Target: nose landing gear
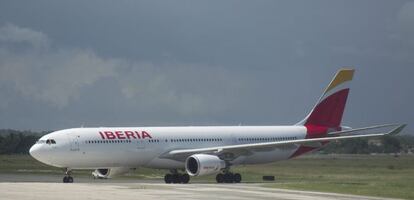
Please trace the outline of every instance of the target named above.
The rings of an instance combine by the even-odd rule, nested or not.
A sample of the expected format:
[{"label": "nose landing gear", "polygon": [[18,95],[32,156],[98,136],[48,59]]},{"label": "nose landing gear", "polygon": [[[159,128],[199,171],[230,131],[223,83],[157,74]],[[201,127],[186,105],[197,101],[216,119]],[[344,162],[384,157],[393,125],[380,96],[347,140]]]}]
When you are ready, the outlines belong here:
[{"label": "nose landing gear", "polygon": [[72,171],[67,168],[65,170],[65,175],[63,179],[63,183],[73,183],[74,180],[72,176],[71,175]]},{"label": "nose landing gear", "polygon": [[[216,182],[219,183],[240,183],[242,179],[241,175],[238,173],[234,173],[230,172],[230,168],[232,164],[228,161],[230,160],[226,160],[226,168],[221,171],[223,172],[216,175]],[[231,157],[233,156],[228,156]]]},{"label": "nose landing gear", "polygon": [[63,183],[73,183],[73,177],[69,176],[65,176],[63,179]]}]

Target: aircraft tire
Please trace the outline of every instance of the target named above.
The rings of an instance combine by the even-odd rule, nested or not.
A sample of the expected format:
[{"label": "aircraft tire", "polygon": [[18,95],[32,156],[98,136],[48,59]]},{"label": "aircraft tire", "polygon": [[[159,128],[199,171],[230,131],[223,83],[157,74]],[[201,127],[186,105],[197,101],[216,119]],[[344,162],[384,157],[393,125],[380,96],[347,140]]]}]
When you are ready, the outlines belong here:
[{"label": "aircraft tire", "polygon": [[220,173],[216,175],[216,182],[219,183],[223,183],[224,181],[224,175]]},{"label": "aircraft tire", "polygon": [[227,183],[233,183],[233,174],[231,173],[225,173],[224,176],[224,182]]},{"label": "aircraft tire", "polygon": [[169,184],[173,182],[173,178],[171,174],[166,174],[164,177],[164,179],[165,183]]},{"label": "aircraft tire", "polygon": [[181,178],[180,174],[172,174],[172,183],[180,183],[181,182]]},{"label": "aircraft tire", "polygon": [[181,183],[187,184],[190,180],[190,176],[187,174],[182,174],[180,178],[181,178]]},{"label": "aircraft tire", "polygon": [[65,176],[64,178],[63,176],[63,183],[73,183],[73,179],[74,181],[73,177],[69,176]]},{"label": "aircraft tire", "polygon": [[236,183],[240,183],[242,179],[241,175],[239,173],[235,173],[233,176],[233,181]]}]

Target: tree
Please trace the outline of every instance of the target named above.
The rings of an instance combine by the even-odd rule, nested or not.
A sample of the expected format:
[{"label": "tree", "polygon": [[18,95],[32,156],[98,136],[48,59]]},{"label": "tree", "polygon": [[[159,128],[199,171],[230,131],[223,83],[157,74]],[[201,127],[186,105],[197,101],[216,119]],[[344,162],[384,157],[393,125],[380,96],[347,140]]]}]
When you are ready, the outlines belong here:
[{"label": "tree", "polygon": [[402,149],[400,141],[395,137],[388,136],[384,136],[383,138],[382,136],[383,152],[384,153],[399,153],[401,150]]}]

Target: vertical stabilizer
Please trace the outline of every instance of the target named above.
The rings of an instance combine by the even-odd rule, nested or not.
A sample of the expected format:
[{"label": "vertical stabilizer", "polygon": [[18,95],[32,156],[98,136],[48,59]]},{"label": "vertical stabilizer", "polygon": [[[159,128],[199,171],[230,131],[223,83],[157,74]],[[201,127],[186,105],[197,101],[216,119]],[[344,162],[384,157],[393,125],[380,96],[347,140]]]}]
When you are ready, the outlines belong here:
[{"label": "vertical stabilizer", "polygon": [[355,69],[340,69],[337,73],[324,92],[315,106],[305,119],[304,119],[296,125],[320,127],[332,128],[336,129],[340,127],[341,122],[350,88],[349,84],[353,77]]}]

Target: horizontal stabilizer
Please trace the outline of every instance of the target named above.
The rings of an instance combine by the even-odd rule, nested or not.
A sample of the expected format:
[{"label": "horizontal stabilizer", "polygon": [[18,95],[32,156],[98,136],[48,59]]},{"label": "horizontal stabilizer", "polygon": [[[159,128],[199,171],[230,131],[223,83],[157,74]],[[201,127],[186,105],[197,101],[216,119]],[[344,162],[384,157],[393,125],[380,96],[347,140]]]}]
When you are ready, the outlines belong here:
[{"label": "horizontal stabilizer", "polygon": [[401,130],[405,127],[405,125],[395,124],[386,124],[382,125],[379,125],[361,128],[347,130],[341,131],[337,131],[328,133],[328,136],[337,136],[354,135],[358,135],[369,134],[373,132],[387,132],[387,129],[388,131],[390,127],[402,127]]}]

